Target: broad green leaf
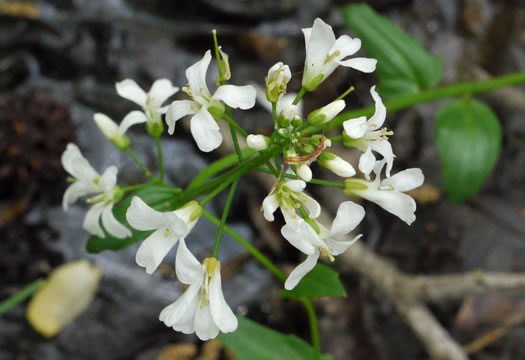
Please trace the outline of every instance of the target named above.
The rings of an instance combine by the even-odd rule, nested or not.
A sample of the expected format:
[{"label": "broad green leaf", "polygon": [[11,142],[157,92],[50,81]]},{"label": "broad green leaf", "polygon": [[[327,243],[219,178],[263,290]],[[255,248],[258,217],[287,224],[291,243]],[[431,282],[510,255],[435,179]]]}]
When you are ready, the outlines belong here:
[{"label": "broad green leaf", "polygon": [[105,250],[118,250],[126,247],[136,242],[141,241],[147,237],[152,232],[144,231],[138,231],[131,228],[127,222],[125,215],[133,196],[138,196],[150,206],[158,210],[167,210],[174,207],[174,202],[178,199],[179,195],[176,189],[165,186],[152,183],[148,183],[142,188],[130,194],[115,206],[113,211],[116,219],[129,228],[132,232],[132,236],[124,239],[118,239],[106,233],[106,237],[102,238],[92,235],[88,240],[86,247],[87,251],[91,253],[98,253]]},{"label": "broad green leaf", "polygon": [[442,62],[440,56],[432,56],[422,47],[420,43],[395,24],[388,19],[376,13],[372,8],[365,4],[355,4],[344,7],[343,15],[345,23],[352,33],[362,40],[362,45],[367,55],[378,60],[376,71],[380,80],[378,92],[387,99],[414,94],[422,90],[436,86],[440,81],[442,69]]},{"label": "broad green leaf", "polygon": [[452,202],[462,202],[476,194],[491,172],[496,163],[501,149],[502,133],[501,126],[496,116],[489,107],[473,99],[461,99],[446,104],[437,115],[436,128],[437,143],[443,175],[444,189]]},{"label": "broad green leaf", "polygon": [[[239,326],[235,332],[226,334],[222,333],[219,336],[220,341],[228,348],[233,351],[240,360],[314,360],[314,352],[311,346],[303,340],[293,335],[286,335],[263,326],[255,322],[243,317],[239,317]],[[322,360],[332,360],[331,355],[324,355]]]},{"label": "broad green leaf", "polygon": [[304,297],[317,298],[328,296],[346,296],[346,292],[339,278],[339,274],[326,265],[321,264],[317,264],[312,271],[309,272],[299,283],[293,290],[285,290],[281,291],[281,297],[297,299],[300,299]]}]

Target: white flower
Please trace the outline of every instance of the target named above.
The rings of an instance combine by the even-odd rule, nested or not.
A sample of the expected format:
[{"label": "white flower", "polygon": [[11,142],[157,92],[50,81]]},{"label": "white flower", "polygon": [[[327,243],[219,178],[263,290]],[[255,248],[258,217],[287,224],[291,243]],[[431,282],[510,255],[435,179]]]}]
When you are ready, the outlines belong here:
[{"label": "white flower", "polygon": [[260,151],[266,150],[269,146],[270,142],[269,138],[263,135],[258,134],[258,135],[251,134],[246,138],[247,144],[250,148],[251,148],[255,150]]},{"label": "white flower", "polygon": [[101,131],[118,149],[122,150],[126,150],[130,145],[130,141],[128,137],[124,134],[127,129],[122,126],[125,122],[127,117],[129,117],[131,113],[126,116],[120,126],[119,126],[110,118],[104,114],[100,113],[94,114],[94,119],[97,125]]},{"label": "white flower", "polygon": [[375,113],[368,121],[365,116],[348,120],[343,123],[344,131],[344,142],[346,146],[355,147],[365,152],[360,156],[359,168],[366,176],[369,180],[369,175],[373,169],[376,162],[376,158],[371,151],[379,152],[387,162],[386,176],[390,178],[390,172],[392,168],[395,155],[393,153],[391,145],[388,141],[388,137],[394,133],[385,128],[380,129],[384,122],[386,117],[386,109],[380,97],[375,90],[375,85],[369,90],[375,102]]},{"label": "white flower", "polygon": [[137,196],[134,196],[126,213],[126,218],[129,224],[134,228],[141,231],[154,231],[143,242],[139,248],[136,255],[136,261],[139,266],[144,267],[148,274],[152,274],[157,268],[161,262],[174,245],[180,240],[186,237],[191,231],[202,213],[202,209],[196,201],[191,201],[181,208],[174,211],[166,212],[159,212],[153,209]]},{"label": "white flower", "polygon": [[301,180],[294,180],[282,181],[282,180],[277,183],[276,187],[263,201],[262,207],[265,219],[269,221],[274,221],[274,213],[279,207],[285,219],[286,223],[292,223],[301,220],[301,218],[296,212],[296,208],[303,206],[306,210],[310,218],[317,218],[320,214],[321,207],[317,201],[303,192],[304,188],[306,187],[306,183]]},{"label": "white flower", "polygon": [[330,170],[337,175],[346,178],[354,176],[356,174],[355,170],[352,165],[343,159],[334,154],[324,150],[318,158],[319,164],[324,167]]},{"label": "white flower", "polygon": [[157,79],[152,85],[147,94],[133,79],[126,79],[116,83],[116,91],[120,96],[132,101],[141,106],[143,111],[132,111],[124,118],[119,128],[121,134],[124,134],[127,129],[133,125],[140,123],[148,123],[148,131],[157,124],[162,125],[160,115],[166,113],[168,106],[162,107],[162,104],[170,97],[179,91],[179,88],[172,85],[171,81],[167,79]]},{"label": "white flower", "polygon": [[366,199],[375,203],[387,211],[397,216],[409,225],[415,220],[416,203],[413,198],[403,192],[414,189],[422,185],[424,181],[424,176],[420,168],[411,168],[400,172],[388,178],[381,181],[380,175],[385,164],[385,159],[377,162],[374,169],[375,177],[374,181],[368,181],[354,178],[345,180],[345,194],[351,196],[355,196]]},{"label": "white flower", "polygon": [[302,220],[294,224],[286,224],[281,230],[282,235],[295,247],[302,252],[307,255],[306,260],[295,268],[288,277],[285,283],[285,288],[289,290],[293,289],[306,274],[314,268],[320,255],[324,255],[333,261],[333,257],[342,253],[357,241],[361,236],[361,234],[349,241],[343,241],[337,240],[338,236],[345,235],[352,231],[361,221],[366,213],[361,206],[349,201],[340,204],[335,218],[332,224],[331,230],[329,230],[319,223],[315,222],[318,228],[318,232],[307,222]]},{"label": "white flower", "polygon": [[269,69],[267,77],[265,78],[266,86],[266,97],[269,102],[273,102],[277,103],[283,94],[284,95],[286,92],[287,85],[291,77],[291,73],[288,65],[284,65],[282,62],[278,62]]},{"label": "white flower", "polygon": [[307,118],[308,123],[312,125],[317,126],[324,124],[332,120],[336,116],[344,109],[346,105],[344,100],[337,100],[325,106],[310,113]]},{"label": "white flower", "polygon": [[224,107],[221,101],[233,108],[239,108],[244,110],[252,108],[255,104],[256,92],[255,88],[249,85],[245,86],[225,85],[219,86],[213,96],[211,94],[206,84],[206,73],[211,60],[211,52],[208,50],[202,59],[187,69],[186,74],[189,84],[182,89],[190,96],[191,100],[178,100],[173,102],[169,107],[166,117],[169,135],[174,133],[176,121],[187,115],[193,115],[191,119],[191,132],[200,150],[204,152],[209,152],[219,147],[222,142],[222,136],[213,114],[216,118],[220,118],[224,111]]},{"label": "white flower", "polygon": [[122,192],[116,184],[118,170],[115,166],[111,166],[106,169],[102,176],[97,172],[83,156],[77,146],[73,144],[68,144],[66,149],[61,158],[62,164],[64,168],[72,177],[73,184],[70,185],[64,194],[62,203],[64,211],[68,211],[68,205],[74,203],[80,197],[90,194],[99,194],[87,200],[93,204],[87,213],[83,223],[83,228],[91,234],[104,238],[105,236],[104,232],[100,225],[100,218],[107,232],[113,236],[119,238],[124,238],[132,235],[131,231],[119,222],[114,216],[112,210],[114,203],[122,198]]},{"label": "white flower", "polygon": [[176,273],[179,281],[189,286],[184,293],[173,303],[164,308],[158,317],[166,326],[171,327],[175,330],[188,334],[195,332],[198,337],[203,341],[217,337],[219,331],[226,333],[235,331],[238,325],[237,319],[225,300],[221,285],[220,262],[214,258],[207,258],[201,265],[186,246],[184,239],[181,239],[176,257]]},{"label": "white flower", "polygon": [[305,38],[306,54],[305,66],[302,83],[303,87],[310,91],[315,90],[321,82],[325,79],[340,65],[353,68],[360,71],[368,73],[373,72],[376,66],[377,60],[366,58],[357,58],[342,60],[354,54],[360,49],[361,45],[360,39],[344,35],[336,39],[331,26],[327,25],[324,21],[318,18],[314,22],[313,27],[302,29]]}]

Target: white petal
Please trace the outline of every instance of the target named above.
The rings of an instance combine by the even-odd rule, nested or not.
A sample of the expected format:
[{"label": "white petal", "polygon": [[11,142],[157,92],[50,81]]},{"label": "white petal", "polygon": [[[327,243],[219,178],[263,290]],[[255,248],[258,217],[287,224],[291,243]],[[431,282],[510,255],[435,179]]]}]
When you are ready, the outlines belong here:
[{"label": "white petal", "polygon": [[136,111],[132,111],[125,116],[121,123],[119,127],[119,131],[122,135],[132,126],[136,124],[142,123],[146,123],[147,121],[147,117],[145,113],[141,111],[135,110]]},{"label": "white petal", "polygon": [[375,141],[370,144],[373,151],[375,151],[382,155],[384,159],[386,162],[387,167],[385,172],[387,177],[390,177],[390,173],[393,166],[394,156],[393,151],[391,145],[388,140],[380,140],[382,139]]},{"label": "white petal", "polygon": [[199,304],[199,297],[201,282],[194,282],[186,290],[175,302],[165,307],[161,312],[159,316],[159,320],[165,323],[165,325],[170,327],[174,326],[177,322],[184,322],[184,317],[186,316],[191,317],[192,321],[194,317],[196,308],[192,314],[191,310],[191,306],[196,300]]},{"label": "white petal", "polygon": [[197,105],[194,101],[190,100],[177,100],[172,102],[167,111],[165,120],[168,126],[168,132],[171,136],[175,130],[176,122],[185,116],[190,115],[196,114],[195,107],[196,109]]},{"label": "white petal", "polygon": [[100,225],[100,217],[105,205],[101,203],[97,203],[90,208],[86,214],[83,223],[83,228],[87,231],[92,234],[101,237],[99,238],[104,238],[105,236],[104,232]]},{"label": "white petal", "polygon": [[185,284],[190,284],[194,282],[196,278],[202,277],[204,270],[200,263],[190,251],[187,247],[185,243],[184,238],[181,238],[179,244],[176,256],[176,260],[175,264],[176,274],[179,281]]},{"label": "white petal", "polygon": [[153,83],[149,93],[150,96],[156,105],[159,107],[170,97],[176,93],[180,88],[173,86],[169,79],[158,79]]},{"label": "white petal", "polygon": [[112,210],[113,208],[113,203],[104,208],[102,215],[102,222],[106,232],[115,237],[121,239],[128,237],[132,235],[131,231],[122,224],[115,218]]},{"label": "white petal", "polygon": [[161,212],[156,211],[146,204],[140,197],[134,196],[132,199],[131,203],[127,210],[126,214],[126,218],[129,224],[134,228],[138,230],[143,231],[155,230],[160,228],[164,226],[164,218]]},{"label": "white petal", "polygon": [[358,58],[354,58],[337,62],[341,65],[346,67],[350,67],[362,72],[369,73],[373,72],[376,68],[377,61],[376,59],[368,58],[356,57]]},{"label": "white petal", "polygon": [[191,91],[196,95],[205,95],[209,96],[210,94],[206,84],[206,73],[211,60],[211,53],[208,49],[202,59],[193,65],[189,67],[186,71],[186,76],[188,80]]},{"label": "white petal", "polygon": [[228,85],[224,85],[219,87],[213,96],[211,100],[218,100],[222,101],[228,105],[233,108],[239,108],[244,110],[252,108],[255,104],[256,96],[256,89],[250,85],[242,86]]},{"label": "white petal", "polygon": [[361,191],[356,191],[357,194],[377,204],[387,211],[397,216],[409,225],[415,220],[416,216],[415,217],[416,204],[414,200],[408,195],[397,191],[379,190],[368,189]]},{"label": "white petal", "polygon": [[304,276],[314,268],[317,263],[320,253],[317,249],[313,254],[307,256],[306,260],[295,268],[289,275],[285,283],[285,289],[292,290],[300,281]]},{"label": "white petal", "polygon": [[351,201],[345,201],[339,205],[338,209],[337,214],[332,224],[331,231],[331,235],[343,235],[347,234],[356,228],[359,223],[361,222],[365,215],[365,211],[363,207]]},{"label": "white petal", "polygon": [[142,107],[146,105],[147,94],[144,91],[134,80],[130,79],[126,79],[116,83],[116,91],[120,96],[125,98],[134,102]]},{"label": "white petal", "polygon": [[195,296],[192,301],[186,308],[186,310],[179,320],[173,324],[172,328],[176,331],[181,332],[185,334],[191,334],[195,332],[195,318],[197,310],[201,304],[200,296]]},{"label": "white petal", "polygon": [[306,186],[306,183],[302,180],[289,180],[285,182],[284,186],[288,187],[291,191],[298,192],[302,192]]},{"label": "white petal", "polygon": [[227,333],[235,331],[238,325],[238,320],[226,302],[222,291],[221,282],[221,277],[220,272],[217,267],[212,276],[209,286],[209,303],[211,314],[216,325],[222,332]]},{"label": "white petal", "polygon": [[325,239],[325,242],[330,251],[331,255],[336,256],[344,252],[350,247],[359,239],[363,236],[360,234],[353,239],[349,241],[340,241],[330,238]]},{"label": "white petal", "polygon": [[300,199],[303,205],[306,209],[309,215],[309,217],[314,219],[318,217],[320,215],[321,211],[321,207],[319,203],[314,199],[308,195],[303,193],[302,195],[301,193]]},{"label": "white petal", "polygon": [[354,139],[358,139],[364,136],[368,129],[367,120],[366,116],[362,116],[354,119],[347,120],[343,123],[343,127],[345,131],[348,136]]},{"label": "white petal", "polygon": [[110,118],[106,115],[101,113],[95,113],[94,116],[94,120],[96,123],[98,127],[105,136],[110,139],[120,136],[119,129],[118,125]]},{"label": "white petal", "polygon": [[111,191],[115,186],[117,182],[118,167],[114,166],[109,166],[104,172],[99,181],[99,186],[103,191],[107,193]]},{"label": "white petal", "polygon": [[361,155],[359,162],[359,168],[362,173],[365,174],[366,178],[369,179],[369,175],[372,171],[373,170],[376,163],[376,159],[372,152],[372,150],[370,146],[369,146],[366,151],[366,152]]},{"label": "white petal", "polygon": [[69,186],[66,190],[64,194],[62,202],[63,210],[66,211],[68,210],[68,205],[74,203],[78,198],[93,192],[92,190],[86,187],[83,183],[79,182],[75,182]]},{"label": "white petal", "polygon": [[288,224],[288,223],[281,228],[281,233],[286,240],[300,251],[307,255],[313,254],[316,250],[317,245],[322,245],[322,241],[319,238],[317,234],[303,219],[293,224]]},{"label": "white petal", "polygon": [[274,221],[274,213],[279,207],[279,203],[275,194],[274,194],[267,196],[263,201],[263,213],[266,220],[271,222]]},{"label": "white petal", "polygon": [[197,308],[195,319],[195,328],[196,334],[200,340],[205,341],[217,337],[219,330],[212,317],[211,312],[210,306],[205,305],[205,306]]},{"label": "white petal", "polygon": [[307,40],[306,63],[308,70],[316,74],[321,72],[330,49],[332,48],[336,41],[334,33],[330,25],[326,24],[323,20],[316,18],[310,32],[307,34],[303,28],[303,32],[305,35],[305,40]]},{"label": "white petal", "polygon": [[382,101],[381,97],[377,93],[375,90],[375,86],[371,87],[370,92],[374,100],[375,104],[375,113],[368,121],[369,126],[371,130],[375,130],[380,128],[383,124],[385,120],[386,116],[386,108]]},{"label": "white petal", "polygon": [[82,180],[86,182],[90,182],[99,175],[92,167],[88,161],[84,158],[79,149],[75,144],[69,143],[61,158],[61,161],[64,168],[69,174],[78,179]]},{"label": "white petal", "polygon": [[209,112],[203,108],[191,118],[191,132],[200,150],[204,152],[209,152],[219,147],[222,142],[222,135],[216,122]]},{"label": "white petal", "polygon": [[155,271],[167,254],[179,239],[175,236],[171,235],[165,236],[167,228],[160,228],[154,232],[148,237],[145,239],[139,248],[136,255],[136,261],[138,265],[145,268],[146,273],[151,274]]},{"label": "white petal", "polygon": [[336,41],[333,47],[329,51],[330,55],[339,49],[340,54],[336,59],[343,59],[348,56],[355,54],[361,47],[361,40],[357,38],[352,38],[347,35],[341,35]]},{"label": "white petal", "polygon": [[391,177],[384,180],[381,183],[382,186],[392,186],[396,191],[403,192],[409,191],[418,187],[422,185],[424,181],[424,176],[420,168],[411,168],[400,172],[396,174]]}]

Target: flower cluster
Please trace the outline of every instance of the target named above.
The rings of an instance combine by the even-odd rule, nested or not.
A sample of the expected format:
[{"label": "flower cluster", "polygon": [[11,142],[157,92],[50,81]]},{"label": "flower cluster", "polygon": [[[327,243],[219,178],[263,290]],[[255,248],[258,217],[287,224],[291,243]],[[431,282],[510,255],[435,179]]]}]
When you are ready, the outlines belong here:
[{"label": "flower cluster", "polygon": [[[253,85],[238,86],[226,84],[231,76],[227,54],[216,44],[219,72],[213,95],[206,84],[206,74],[212,58],[210,50],[206,51],[204,57],[186,70],[187,85],[181,89],[190,99],[173,101],[168,105],[163,104],[180,89],[166,79],[156,80],[147,94],[133,80],[127,79],[116,84],[117,94],[141,106],[141,110],[132,111],[118,124],[104,114],[96,113],[93,118],[102,132],[117,148],[132,155],[130,139],[124,134],[133,125],[145,122],[147,132],[158,140],[164,130],[163,113],[170,136],[174,133],[176,121],[191,115],[190,129],[197,146],[203,152],[213,151],[221,145],[223,138],[218,123],[225,120],[232,128],[232,138],[241,162],[248,160],[241,158],[235,133],[236,129],[246,136],[247,145],[258,153],[254,161],[261,159],[267,171],[277,177],[274,186],[261,205],[265,220],[275,221],[274,213],[280,208],[285,224],[280,231],[286,240],[306,256],[306,260],[290,272],[284,287],[291,291],[323,256],[331,261],[354,244],[361,236],[348,237],[366,215],[362,205],[347,200],[341,203],[330,230],[318,221],[321,211],[321,205],[304,191],[309,183],[326,184],[330,182],[313,178],[310,166],[314,161],[343,179],[340,183],[331,183],[342,189],[346,196],[372,201],[410,225],[415,219],[415,202],[406,192],[421,185],[424,179],[421,169],[409,169],[390,176],[395,157],[388,139],[393,133],[383,127],[386,116],[386,109],[374,86],[369,90],[375,103],[375,114],[368,119],[364,117],[344,121],[342,135],[331,139],[325,137],[323,127],[345,109],[344,95],[307,115],[305,122],[299,102],[306,92],[313,91],[340,65],[368,73],[375,71],[376,59],[350,57],[360,49],[361,40],[344,35],[336,39],[331,27],[318,18],[311,28],[303,29],[306,48],[306,56],[301,90],[292,101],[286,92],[292,73],[287,65],[280,62],[271,67],[265,80],[266,90],[261,99]],[[188,286],[183,295],[160,312],[160,320],[177,331],[196,334],[202,340],[216,337],[220,331],[231,332],[237,328],[237,319],[226,302],[221,287],[221,265],[217,258],[218,241],[212,256],[200,261],[189,251],[185,240],[203,213],[203,205],[225,187],[209,182],[217,187],[201,192],[183,191],[185,205],[169,211],[161,211],[137,196],[132,196],[124,218],[129,226],[138,231],[149,232],[136,253],[136,263],[151,275],[173,247],[178,246],[175,267],[178,280]],[[112,207],[130,188],[116,186],[117,168],[112,166],[99,176],[75,145],[69,144],[63,155],[62,162],[67,172],[73,176],[73,183],[64,194],[64,210],[83,195],[97,194],[87,200],[92,205],[84,221],[84,228],[93,235],[104,238],[106,234],[118,238],[130,237],[133,233],[113,216]],[[254,106],[257,99],[264,102],[262,106],[272,111],[274,131],[270,136],[242,132],[231,116],[230,108],[246,110]],[[336,141],[362,152],[357,168],[364,177],[359,177],[353,165],[329,150]],[[162,166],[160,179],[147,171],[153,182],[164,186]],[[204,194],[209,195],[199,203],[196,198]],[[380,177],[386,164],[385,178]],[[226,178],[226,186],[234,181]]]}]

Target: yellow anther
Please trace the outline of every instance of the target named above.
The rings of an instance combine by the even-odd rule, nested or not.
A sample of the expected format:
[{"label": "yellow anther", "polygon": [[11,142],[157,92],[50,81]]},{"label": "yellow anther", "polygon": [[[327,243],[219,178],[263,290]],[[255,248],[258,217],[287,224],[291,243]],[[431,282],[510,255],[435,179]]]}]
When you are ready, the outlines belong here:
[{"label": "yellow anther", "polygon": [[164,233],[164,237],[166,238],[171,234],[171,230],[167,228]]},{"label": "yellow anther", "polygon": [[341,54],[340,50],[336,50],[335,52],[329,55],[325,61],[325,65],[331,62],[332,61]]}]

